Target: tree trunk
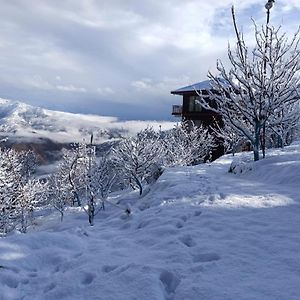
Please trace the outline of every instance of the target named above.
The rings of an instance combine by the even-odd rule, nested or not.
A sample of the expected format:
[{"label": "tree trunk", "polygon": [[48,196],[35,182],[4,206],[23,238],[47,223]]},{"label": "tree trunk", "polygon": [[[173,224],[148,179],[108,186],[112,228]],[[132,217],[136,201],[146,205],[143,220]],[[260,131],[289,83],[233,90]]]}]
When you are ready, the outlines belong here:
[{"label": "tree trunk", "polygon": [[262,150],[263,158],[265,158],[266,142],[266,127],[264,123],[263,128],[262,140],[261,147],[262,145]]},{"label": "tree trunk", "polygon": [[255,145],[253,146],[254,160],[254,161],[258,161],[259,159],[259,147]]},{"label": "tree trunk", "polygon": [[93,226],[94,224],[95,208],[94,204],[94,200],[92,199],[90,199],[88,206],[88,210],[89,222],[90,226]]},{"label": "tree trunk", "polygon": [[252,144],[253,146],[254,161],[258,161],[259,159],[259,153],[260,137],[261,126],[258,121],[256,121],[254,127],[255,134],[254,135],[254,140]]},{"label": "tree trunk", "polygon": [[141,182],[137,179],[139,178],[135,178],[137,184],[139,188],[139,195],[141,196],[143,192],[143,188]]},{"label": "tree trunk", "polygon": [[260,135],[261,127],[258,121],[257,123],[256,121],[255,126],[255,139],[253,145],[253,151],[254,157],[254,161],[258,161],[259,159],[259,151],[260,139]]},{"label": "tree trunk", "polygon": [[22,212],[21,215],[22,213],[21,220],[21,231],[22,233],[26,233],[26,218],[24,210],[22,208]]}]

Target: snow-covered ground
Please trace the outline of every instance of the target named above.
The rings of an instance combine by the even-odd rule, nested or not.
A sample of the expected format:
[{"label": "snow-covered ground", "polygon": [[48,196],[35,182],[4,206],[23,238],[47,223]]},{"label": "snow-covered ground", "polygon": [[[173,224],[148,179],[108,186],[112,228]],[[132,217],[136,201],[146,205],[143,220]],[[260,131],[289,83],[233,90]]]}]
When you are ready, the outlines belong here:
[{"label": "snow-covered ground", "polygon": [[[0,300],[16,299],[33,300],[47,299],[156,300],[210,299],[300,299],[300,142],[281,150],[268,151],[268,157],[256,163],[242,164],[242,173],[235,174],[227,172],[232,160],[232,156],[224,156],[212,164],[168,169],[142,198],[138,200],[136,194],[130,193],[119,199],[119,205],[125,207],[126,203],[131,202],[133,214],[128,217],[115,207],[106,205],[107,210],[97,215],[94,228],[89,226],[85,214],[77,210],[69,211],[63,223],[59,223],[59,216],[55,213],[36,221],[35,227],[26,235],[15,233],[0,240]],[[237,156],[242,161],[247,160],[252,153]]]}]

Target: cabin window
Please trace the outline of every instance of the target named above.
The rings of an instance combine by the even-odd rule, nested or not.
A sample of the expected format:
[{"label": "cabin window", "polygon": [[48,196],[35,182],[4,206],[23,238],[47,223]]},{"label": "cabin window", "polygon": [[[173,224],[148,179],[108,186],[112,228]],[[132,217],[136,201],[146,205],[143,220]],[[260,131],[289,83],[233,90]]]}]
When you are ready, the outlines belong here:
[{"label": "cabin window", "polygon": [[200,103],[201,103],[200,101],[200,97],[198,96],[190,96],[189,99],[189,112],[200,112],[202,111],[202,107]]}]

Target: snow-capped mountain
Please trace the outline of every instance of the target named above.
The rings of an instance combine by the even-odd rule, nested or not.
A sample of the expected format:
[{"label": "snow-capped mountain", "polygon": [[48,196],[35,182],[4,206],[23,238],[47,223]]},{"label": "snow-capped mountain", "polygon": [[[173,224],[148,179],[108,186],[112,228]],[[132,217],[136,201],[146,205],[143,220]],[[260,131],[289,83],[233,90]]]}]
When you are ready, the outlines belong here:
[{"label": "snow-capped mountain", "polygon": [[148,126],[152,126],[156,129],[166,130],[172,127],[175,123],[162,121],[120,121],[115,117],[109,117],[93,115],[77,114],[50,110],[29,105],[21,102],[8,100],[0,98],[0,135],[14,138],[29,140],[41,139],[46,138],[55,142],[64,143],[76,142],[88,139],[90,134],[93,133],[95,143],[100,143],[112,139],[128,135],[132,135],[144,128]]}]

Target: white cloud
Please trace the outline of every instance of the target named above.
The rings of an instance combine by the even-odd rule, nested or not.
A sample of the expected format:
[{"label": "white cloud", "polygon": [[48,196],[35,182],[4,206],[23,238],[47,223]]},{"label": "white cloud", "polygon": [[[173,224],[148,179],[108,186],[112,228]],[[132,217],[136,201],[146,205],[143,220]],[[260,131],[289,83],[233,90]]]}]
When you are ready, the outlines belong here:
[{"label": "white cloud", "polygon": [[186,76],[180,76],[182,77],[175,78],[169,77],[165,77],[160,80],[156,80],[148,78],[145,78],[131,82],[131,86],[137,90],[137,92],[141,92],[149,94],[155,97],[159,97],[160,101],[164,103],[163,96],[163,95],[167,95],[171,92],[170,91],[180,87],[188,85],[192,83],[191,78],[190,78]]},{"label": "white cloud", "polygon": [[153,84],[151,79],[146,78],[146,79],[137,80],[132,82],[131,81],[131,86],[138,90],[149,90],[153,88]]},{"label": "white cloud", "polygon": [[72,85],[56,85],[56,88],[59,90],[70,92],[76,92],[85,93],[87,92],[85,88],[81,87],[77,87],[71,84]]},{"label": "white cloud", "polygon": [[291,0],[287,1],[285,1],[281,4],[283,5],[283,10],[287,12],[297,9],[300,9],[300,4],[299,0]]},{"label": "white cloud", "polygon": [[[69,92],[74,92],[85,93],[87,92],[86,88],[74,86],[73,84],[65,85],[55,85],[46,80],[39,75],[34,75],[34,76],[22,79],[21,80],[22,84],[23,84],[28,87],[28,86],[39,90],[57,90]],[[61,81],[61,79],[58,75],[55,80]]]},{"label": "white cloud", "polygon": [[97,93],[99,93],[99,94],[104,96],[105,95],[114,94],[115,92],[111,87],[105,86],[107,87],[98,87],[97,89]]},{"label": "white cloud", "polygon": [[40,76],[39,75],[35,75],[32,77],[25,78],[22,80],[25,85],[38,89],[47,90],[53,89],[53,87],[48,81],[44,79]]}]

